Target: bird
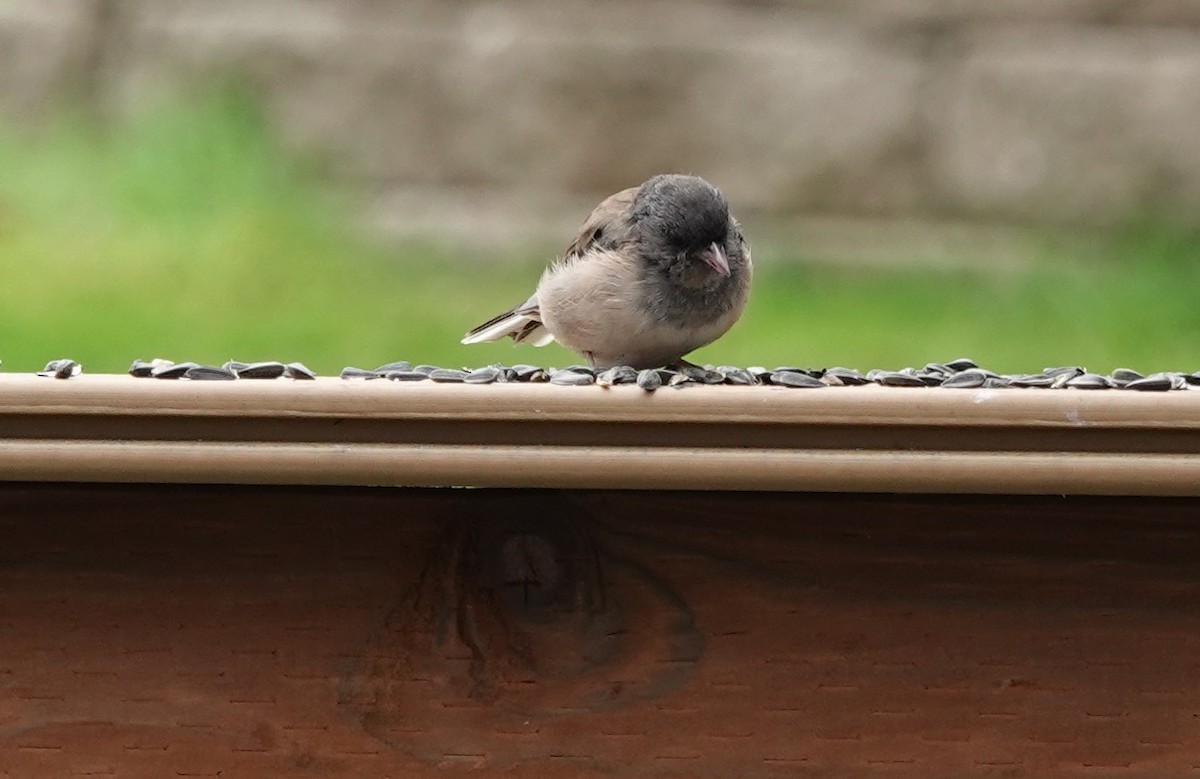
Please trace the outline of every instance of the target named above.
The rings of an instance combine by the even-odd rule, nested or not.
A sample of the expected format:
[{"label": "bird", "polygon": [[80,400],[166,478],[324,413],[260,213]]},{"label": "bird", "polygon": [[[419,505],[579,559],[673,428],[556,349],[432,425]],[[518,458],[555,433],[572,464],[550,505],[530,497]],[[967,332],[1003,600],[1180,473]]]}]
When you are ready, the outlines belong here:
[{"label": "bird", "polygon": [[639,369],[691,364],[683,360],[686,354],[723,336],[740,317],[749,296],[752,268],[750,247],[722,192],[701,177],[681,174],[662,174],[605,198],[584,221],[578,235],[544,272],[532,297],[470,330],[461,341],[465,345],[508,338],[542,347],[554,341],[583,356],[593,369],[624,365]]}]

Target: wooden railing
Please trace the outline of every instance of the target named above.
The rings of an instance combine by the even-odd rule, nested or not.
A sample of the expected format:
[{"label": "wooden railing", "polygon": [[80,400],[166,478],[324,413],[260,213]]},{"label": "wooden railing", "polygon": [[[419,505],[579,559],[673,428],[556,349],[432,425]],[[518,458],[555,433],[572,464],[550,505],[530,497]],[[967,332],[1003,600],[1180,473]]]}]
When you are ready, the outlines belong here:
[{"label": "wooden railing", "polygon": [[646,393],[634,387],[568,387],[532,384],[475,386],[332,379],[219,382],[160,381],[90,374],[63,381],[26,375],[0,375],[0,479],[17,481],[521,487],[1026,494],[1200,495],[1200,392],[1144,393],[1075,390],[842,387],[813,390],[772,387],[697,386]]}]

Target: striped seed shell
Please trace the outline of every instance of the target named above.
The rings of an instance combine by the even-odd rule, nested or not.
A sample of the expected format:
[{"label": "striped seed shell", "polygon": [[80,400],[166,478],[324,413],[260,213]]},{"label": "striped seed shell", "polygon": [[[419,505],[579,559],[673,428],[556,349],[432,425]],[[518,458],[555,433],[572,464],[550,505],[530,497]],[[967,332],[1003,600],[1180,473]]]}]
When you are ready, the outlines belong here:
[{"label": "striped seed shell", "polygon": [[222,381],[235,380],[239,377],[236,373],[223,367],[213,366],[200,365],[191,368],[184,374],[183,378],[199,381]]},{"label": "striped seed shell", "polygon": [[1090,373],[1082,373],[1067,380],[1065,386],[1069,388],[1080,389],[1108,389],[1116,386],[1108,377],[1100,374]]},{"label": "striped seed shell", "polygon": [[425,373],[411,370],[406,371],[390,371],[384,374],[385,379],[408,382],[413,381],[423,381],[429,379],[429,375]]},{"label": "striped seed shell", "polygon": [[502,370],[495,366],[487,366],[470,371],[463,378],[463,382],[469,384],[485,384],[494,383],[502,374]]},{"label": "striped seed shell", "polygon": [[225,366],[234,371],[239,379],[272,379],[284,376],[288,366],[276,361],[263,361],[254,363],[245,364],[240,369],[229,365]]},{"label": "striped seed shell", "polygon": [[989,377],[984,372],[977,369],[967,369],[953,374],[943,380],[941,386],[945,388],[975,388],[982,387]]},{"label": "striped seed shell", "polygon": [[605,387],[620,384],[627,384],[636,382],[637,378],[637,371],[630,366],[624,365],[618,365],[606,369],[599,373],[596,378],[596,383]]},{"label": "striped seed shell", "polygon": [[284,376],[296,380],[316,380],[316,374],[310,369],[302,363],[298,362],[291,362],[286,365]]},{"label": "striped seed shell", "polygon": [[644,369],[638,373],[636,381],[638,387],[646,391],[653,391],[661,387],[662,383],[661,375],[657,369]]},{"label": "striped seed shell", "polygon": [[386,363],[374,369],[376,373],[386,373],[390,371],[397,371],[410,370],[412,367],[410,362],[405,360]]},{"label": "striped seed shell", "polygon": [[812,376],[807,373],[790,370],[777,370],[772,372],[771,377],[771,383],[775,385],[797,388],[823,388],[827,386],[821,379]]},{"label": "striped seed shell", "polygon": [[150,376],[159,379],[178,379],[183,377],[191,368],[200,367],[196,362],[185,362],[166,365],[162,365],[153,369]]},{"label": "striped seed shell", "polygon": [[1010,386],[1032,388],[1048,388],[1052,386],[1056,379],[1044,373],[1038,373],[1034,374],[1026,374],[1015,376],[1010,379]]},{"label": "striped seed shell", "polygon": [[926,386],[925,382],[920,378],[910,374],[896,371],[881,371],[878,375],[876,380],[881,384],[885,386],[902,387],[922,387]]},{"label": "striped seed shell", "polygon": [[562,386],[582,386],[594,384],[596,379],[590,370],[586,372],[572,369],[572,367],[555,371],[550,375],[550,383]]},{"label": "striped seed shell", "polygon": [[1167,391],[1173,388],[1173,383],[1171,377],[1160,374],[1154,376],[1139,378],[1128,382],[1123,385],[1123,389],[1139,391]]},{"label": "striped seed shell", "polygon": [[432,381],[440,383],[462,383],[469,372],[463,370],[455,369],[438,368],[429,373],[429,377]]},{"label": "striped seed shell", "polygon": [[135,359],[128,370],[129,375],[141,378],[150,377],[155,364],[139,359]]}]

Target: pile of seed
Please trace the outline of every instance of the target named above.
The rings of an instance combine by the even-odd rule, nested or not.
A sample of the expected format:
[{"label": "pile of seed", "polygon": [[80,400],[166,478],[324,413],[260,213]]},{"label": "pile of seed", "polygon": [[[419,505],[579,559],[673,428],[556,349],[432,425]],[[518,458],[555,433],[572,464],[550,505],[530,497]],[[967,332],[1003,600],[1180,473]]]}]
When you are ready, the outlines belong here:
[{"label": "pile of seed", "polygon": [[769,385],[796,388],[816,388],[873,384],[892,387],[1001,388],[1024,388],[1127,389],[1145,391],[1200,388],[1200,371],[1193,373],[1167,372],[1145,375],[1131,369],[1119,369],[1108,375],[1093,373],[1080,366],[1051,367],[1034,374],[1001,374],[982,368],[970,359],[963,358],[945,363],[930,363],[922,368],[906,368],[896,371],[872,370],[865,373],[842,367],[816,369],[787,366],[776,367],[692,366],[637,370],[627,365],[598,370],[578,365],[558,369],[524,365],[504,366],[496,365],[475,369],[451,369],[397,362],[374,369],[345,368],[340,375],[345,379],[378,379],[478,384],[521,382],[545,382],[562,385],[601,385],[635,384],[648,392],[666,386],[679,388],[706,384],[747,385]]},{"label": "pile of seed", "polygon": [[268,361],[248,363],[232,360],[220,366],[203,365],[193,362],[176,363],[165,360],[144,361],[139,359],[133,362],[128,371],[132,376],[142,378],[204,380],[271,379],[283,377],[301,380],[313,380],[317,375],[300,362],[286,363]]},{"label": "pile of seed", "polygon": [[[341,379],[478,384],[505,383],[545,383],[568,386],[631,384],[650,392],[664,386],[678,388],[702,385],[767,385],[794,388],[817,388],[874,384],[892,387],[1100,389],[1151,391],[1200,389],[1200,372],[1159,372],[1146,375],[1131,369],[1120,368],[1107,375],[1090,372],[1079,366],[1050,367],[1031,374],[1000,374],[978,366],[974,361],[964,358],[942,363],[930,363],[921,368],[905,368],[896,371],[872,370],[865,373],[842,367],[827,368],[703,366],[684,365],[671,368],[637,370],[626,365],[597,370],[580,364],[559,369],[520,364],[511,366],[492,365],[474,369],[456,369],[399,361],[368,369],[349,367],[342,369]],[[300,363],[230,361],[220,366],[162,360],[146,361],[135,359],[128,372],[135,377],[175,380],[315,379],[315,373]],[[62,359],[50,361],[38,375],[65,379],[79,374],[83,369],[74,360]]]}]

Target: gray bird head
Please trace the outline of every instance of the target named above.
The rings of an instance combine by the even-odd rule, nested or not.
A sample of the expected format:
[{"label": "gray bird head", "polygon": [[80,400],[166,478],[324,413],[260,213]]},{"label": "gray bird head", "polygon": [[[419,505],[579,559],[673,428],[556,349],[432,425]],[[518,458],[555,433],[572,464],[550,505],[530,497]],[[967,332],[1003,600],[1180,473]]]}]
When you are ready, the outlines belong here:
[{"label": "gray bird head", "polygon": [[644,256],[649,264],[671,269],[671,275],[689,285],[710,286],[729,278],[743,263],[741,242],[736,223],[731,217],[726,199],[715,187],[699,177],[665,173],[649,179],[638,189],[631,212],[631,222]]}]

